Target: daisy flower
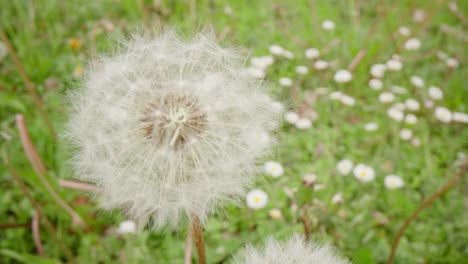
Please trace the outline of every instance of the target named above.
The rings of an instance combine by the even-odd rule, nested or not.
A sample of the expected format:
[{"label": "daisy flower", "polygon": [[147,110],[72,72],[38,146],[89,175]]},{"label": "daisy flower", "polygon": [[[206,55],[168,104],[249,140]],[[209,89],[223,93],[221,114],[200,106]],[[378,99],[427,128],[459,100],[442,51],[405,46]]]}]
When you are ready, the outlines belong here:
[{"label": "daisy flower", "polygon": [[262,56],[260,57],[255,57],[251,59],[251,63],[254,67],[262,69],[266,69],[266,68],[274,63],[274,58],[271,56]]},{"label": "daisy flower", "polygon": [[269,161],[265,163],[264,168],[265,173],[275,178],[278,177],[282,176],[284,174],[284,170],[283,166],[279,163],[274,161]]},{"label": "daisy flower", "polygon": [[300,65],[301,66],[297,66],[295,69],[298,74],[302,74],[303,75],[307,74],[309,70],[306,66]]},{"label": "daisy flower", "polygon": [[355,178],[362,182],[368,182],[373,181],[375,177],[375,173],[373,169],[373,168],[364,164],[358,164],[353,170],[353,171]]},{"label": "daisy flower", "polygon": [[117,233],[121,235],[128,234],[132,234],[136,233],[137,229],[136,223],[130,220],[128,220],[120,223],[117,229]]},{"label": "daisy flower", "polygon": [[395,99],[395,95],[391,93],[387,92],[386,92],[379,94],[379,101],[382,103],[390,103],[394,101]]},{"label": "daisy flower", "polygon": [[435,117],[439,120],[445,123],[447,123],[451,122],[452,118],[452,113],[447,108],[443,107],[437,107],[435,110]]},{"label": "daisy flower", "polygon": [[282,217],[282,213],[280,209],[276,208],[274,208],[269,211],[269,216],[273,219],[280,219]]},{"label": "daisy flower", "polygon": [[406,109],[408,109],[410,111],[418,111],[420,108],[420,103],[414,99],[406,99],[405,102]]},{"label": "daisy flower", "polygon": [[454,112],[453,111],[452,116],[453,121],[461,123],[468,123],[468,114],[460,112]]},{"label": "daisy flower", "polygon": [[383,88],[383,84],[381,80],[377,79],[371,79],[368,84],[372,89],[377,90],[381,90]]},{"label": "daisy flower", "polygon": [[259,189],[256,189],[249,191],[246,196],[246,200],[247,204],[248,207],[255,210],[264,208],[268,202],[268,195],[263,191]]},{"label": "daisy flower", "polygon": [[325,30],[331,30],[335,29],[335,23],[333,21],[329,20],[326,20],[322,22],[322,28]]},{"label": "daisy flower", "polygon": [[317,60],[313,65],[313,67],[317,70],[323,70],[327,68],[328,66],[328,62],[323,60]]},{"label": "daisy flower", "polygon": [[372,131],[376,131],[378,128],[378,124],[373,122],[365,124],[364,128],[365,130],[370,132]]},{"label": "daisy flower", "polygon": [[298,114],[292,111],[287,111],[289,112],[286,112],[284,117],[286,121],[287,122],[291,124],[295,125],[296,123],[299,119],[299,118]]},{"label": "daisy flower", "polygon": [[281,77],[279,80],[280,85],[285,86],[283,87],[288,87],[292,86],[293,82],[290,78],[285,77]]},{"label": "daisy flower", "polygon": [[348,82],[352,80],[352,73],[347,70],[340,70],[336,72],[334,76],[334,80],[338,83],[344,83]]},{"label": "daisy flower", "polygon": [[312,124],[311,120],[310,120],[306,118],[299,118],[295,124],[296,128],[302,130],[303,130],[311,128]]},{"label": "daisy flower", "polygon": [[305,53],[305,57],[309,59],[317,59],[320,55],[320,53],[318,49],[314,48],[310,48],[306,49]]},{"label": "daisy flower", "polygon": [[334,204],[342,204],[344,201],[342,193],[338,193],[334,194],[331,200],[331,203]]},{"label": "daisy flower", "polygon": [[386,188],[391,190],[396,189],[402,188],[404,185],[404,181],[399,176],[395,175],[387,175],[384,179],[384,184]]},{"label": "daisy flower", "polygon": [[404,47],[407,50],[417,50],[421,47],[421,43],[419,39],[415,38],[410,38],[405,42]]},{"label": "daisy flower", "polygon": [[353,167],[353,163],[352,161],[347,159],[342,159],[344,160],[339,161],[336,168],[337,168],[338,172],[343,175],[347,175],[352,171]]},{"label": "daisy flower", "polygon": [[387,66],[383,64],[375,64],[371,66],[370,73],[374,78],[383,78],[386,70],[387,70]]},{"label": "daisy flower", "polygon": [[413,135],[413,133],[410,129],[404,128],[402,129],[401,129],[399,134],[401,139],[407,141],[411,139]]},{"label": "daisy flower", "polygon": [[417,122],[417,117],[413,114],[409,114],[405,116],[405,120],[404,118],[405,123],[410,124],[416,124]]},{"label": "daisy flower", "polygon": [[439,100],[443,98],[443,94],[442,90],[439,87],[431,86],[428,89],[428,94],[431,99],[435,100]]},{"label": "daisy flower", "polygon": [[424,87],[424,83],[423,79],[418,76],[411,76],[410,79],[410,81],[415,87],[422,88]]},{"label": "daisy flower", "polygon": [[403,65],[401,61],[400,60],[392,59],[388,61],[387,61],[386,65],[388,70],[393,71],[398,71],[402,69]]},{"label": "daisy flower", "polygon": [[448,67],[454,69],[452,68],[457,68],[459,64],[459,61],[457,59],[453,58],[449,58],[446,60],[446,64]]},{"label": "daisy flower", "polygon": [[388,116],[392,119],[399,122],[403,120],[404,116],[404,113],[400,110],[394,107],[390,108],[387,111]]},{"label": "daisy flower", "polygon": [[356,102],[354,98],[350,96],[346,95],[342,95],[340,99],[341,103],[348,106],[354,106]]},{"label": "daisy flower", "polygon": [[401,26],[398,30],[398,33],[402,35],[403,36],[408,36],[412,33],[411,32],[409,28],[405,26]]}]

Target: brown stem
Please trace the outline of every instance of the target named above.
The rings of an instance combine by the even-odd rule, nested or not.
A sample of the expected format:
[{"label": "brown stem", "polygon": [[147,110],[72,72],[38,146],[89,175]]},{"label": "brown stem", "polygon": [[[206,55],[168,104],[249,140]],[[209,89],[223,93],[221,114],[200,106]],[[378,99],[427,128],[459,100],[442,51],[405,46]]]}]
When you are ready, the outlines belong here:
[{"label": "brown stem", "polygon": [[94,185],[82,182],[74,181],[59,179],[58,183],[59,183],[60,186],[66,188],[79,190],[91,192],[97,192],[98,190],[98,188]]},{"label": "brown stem", "polygon": [[192,257],[193,239],[193,234],[191,229],[188,230],[186,245],[185,254],[185,264],[191,264],[192,262]]},{"label": "brown stem", "polygon": [[197,251],[198,259],[198,263],[201,264],[206,264],[206,257],[204,241],[203,235],[203,231],[201,223],[199,217],[193,214],[192,215],[191,231],[193,234]]},{"label": "brown stem", "polygon": [[348,70],[351,72],[355,70],[355,69],[359,64],[366,54],[366,50],[362,50],[364,49],[360,50],[351,63],[348,67]]},{"label": "brown stem", "polygon": [[467,172],[467,164],[466,159],[460,169],[458,173],[457,173],[441,188],[422,203],[406,220],[402,226],[397,234],[394,242],[392,246],[391,254],[387,261],[387,264],[391,264],[393,262],[399,242],[403,235],[405,230],[409,226],[411,222],[415,220],[418,215],[426,208],[430,205],[438,198],[440,197],[452,187],[456,184],[459,179]]},{"label": "brown stem", "polygon": [[23,81],[28,92],[32,98],[36,107],[53,137],[55,138],[55,131],[50,121],[46,112],[44,111],[43,104],[40,98],[37,93],[34,85],[28,76],[15,50],[3,28],[0,27],[0,39],[4,42],[16,68]]},{"label": "brown stem", "polygon": [[4,229],[17,228],[29,228],[30,226],[30,224],[28,223],[19,224],[17,223],[8,223],[6,224],[0,224],[0,230]]},{"label": "brown stem", "polygon": [[307,208],[305,205],[303,208],[301,219],[302,223],[304,227],[304,231],[305,239],[308,240],[310,239],[310,227],[307,215]]},{"label": "brown stem", "polygon": [[30,202],[34,208],[42,217],[45,227],[64,254],[70,262],[74,263],[74,257],[72,251],[67,247],[65,245],[59,238],[54,227],[44,214],[42,208],[36,200],[35,200],[20,176],[14,167],[11,163],[6,153],[3,153],[3,160],[6,165],[8,170],[14,179],[18,184],[23,193]]},{"label": "brown stem", "polygon": [[46,256],[41,242],[40,235],[39,219],[39,215],[37,211],[34,211],[33,217],[31,225],[32,229],[33,237],[36,248],[37,251],[40,256],[44,257]]},{"label": "brown stem", "polygon": [[48,181],[45,176],[47,170],[38,153],[34,146],[30,137],[28,133],[25,121],[23,115],[16,115],[16,122],[19,132],[24,151],[25,151],[30,162],[34,170],[39,177],[41,181],[44,185],[53,198],[65,211],[69,213],[72,218],[74,224],[79,226],[83,226],[84,222],[80,215],[67,204],[57,193],[53,188]]}]

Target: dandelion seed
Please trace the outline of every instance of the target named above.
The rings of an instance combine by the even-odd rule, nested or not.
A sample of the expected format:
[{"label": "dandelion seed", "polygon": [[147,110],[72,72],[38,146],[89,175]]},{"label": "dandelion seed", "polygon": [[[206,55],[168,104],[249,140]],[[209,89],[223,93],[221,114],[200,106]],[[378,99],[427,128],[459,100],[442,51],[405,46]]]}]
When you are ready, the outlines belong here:
[{"label": "dandelion seed", "polygon": [[404,118],[405,123],[410,124],[412,125],[417,123],[417,118],[416,116],[412,114],[409,114],[405,116],[405,120]]},{"label": "dandelion seed", "polygon": [[411,76],[410,79],[411,82],[415,87],[422,88],[424,87],[424,83],[423,79],[418,76]]},{"label": "dandelion seed", "polygon": [[307,241],[299,235],[295,235],[287,241],[281,242],[277,241],[272,238],[268,239],[265,245],[258,250],[251,245],[246,246],[242,253],[236,256],[233,261],[232,264],[295,264],[307,264],[311,263],[322,264],[349,264],[349,262],[338,257],[330,246],[323,246],[311,241]]},{"label": "dandelion seed", "polygon": [[325,30],[334,30],[335,28],[335,23],[333,21],[329,20],[326,20],[322,22],[322,28]]},{"label": "dandelion seed", "polygon": [[373,181],[375,177],[375,174],[374,169],[364,164],[358,164],[353,170],[353,171],[355,178],[362,182],[368,182]]},{"label": "dandelion seed", "polygon": [[282,214],[281,210],[277,208],[274,208],[269,211],[269,216],[273,219],[278,219],[282,218]]},{"label": "dandelion seed", "polygon": [[404,101],[406,102],[405,103],[406,109],[408,109],[410,111],[418,111],[420,108],[420,103],[414,99],[408,99]]},{"label": "dandelion seed", "polygon": [[337,169],[341,175],[347,175],[352,171],[353,167],[353,163],[352,161],[347,159],[344,159],[337,163]]},{"label": "dandelion seed", "polygon": [[454,69],[452,68],[457,68],[459,64],[459,61],[457,59],[453,58],[449,58],[446,60],[446,64],[448,67]]},{"label": "dandelion seed", "polygon": [[395,95],[391,93],[387,92],[386,92],[379,94],[379,101],[382,103],[390,103],[394,101],[395,99]]},{"label": "dandelion seed", "polygon": [[451,122],[452,118],[452,114],[447,108],[443,107],[437,107],[435,110],[435,117],[439,120],[445,123],[447,123]]},{"label": "dandelion seed", "polygon": [[383,64],[375,64],[371,66],[370,73],[374,78],[383,78],[386,70],[387,70],[387,66]]},{"label": "dandelion seed", "polygon": [[443,98],[443,94],[442,90],[439,87],[431,86],[428,89],[428,93],[430,98],[434,100],[439,100]]},{"label": "dandelion seed", "polygon": [[255,210],[264,208],[268,202],[268,195],[263,191],[259,189],[254,189],[247,193],[246,198],[247,206],[252,209],[256,209]]},{"label": "dandelion seed", "polygon": [[365,124],[364,128],[365,130],[370,132],[375,131],[378,129],[378,124],[373,122]]},{"label": "dandelion seed", "polygon": [[338,83],[344,83],[348,82],[352,80],[352,73],[347,70],[340,70],[336,72],[334,76],[334,80]]},{"label": "dandelion seed", "polygon": [[306,49],[305,53],[305,57],[309,59],[317,59],[320,55],[320,53],[318,49],[314,48],[310,48]]},{"label": "dandelion seed", "polygon": [[468,114],[460,112],[454,112],[453,111],[452,116],[453,121],[461,123],[468,123]]},{"label": "dandelion seed", "polygon": [[293,82],[290,78],[285,77],[281,77],[279,80],[280,85],[285,86],[283,87],[288,87],[292,86]]},{"label": "dandelion seed", "polygon": [[399,34],[401,34],[403,36],[409,36],[411,33],[410,29],[407,27],[403,26],[398,29]]},{"label": "dandelion seed", "polygon": [[410,50],[412,51],[420,49],[421,45],[421,43],[419,39],[415,38],[410,38],[405,42],[404,47],[406,50]]},{"label": "dandelion seed", "polygon": [[181,40],[174,32],[165,32],[154,38],[134,37],[124,45],[119,53],[112,57],[103,58],[87,75],[83,87],[72,97],[74,109],[66,135],[77,149],[73,161],[76,176],[97,185],[101,191],[99,195],[104,207],[109,209],[122,208],[129,217],[143,223],[151,223],[155,229],[167,225],[175,227],[190,214],[196,216],[204,223],[207,217],[222,206],[241,198],[257,170],[256,159],[265,155],[272,144],[268,134],[277,126],[275,119],[279,114],[275,109],[275,101],[262,91],[266,88],[264,83],[251,77],[243,66],[244,59],[237,51],[221,48],[215,41],[215,35],[199,34],[190,41]]},{"label": "dandelion seed", "polygon": [[275,178],[282,176],[284,174],[284,170],[283,166],[279,163],[274,161],[269,161],[265,163],[264,167],[265,173]]},{"label": "dandelion seed", "polygon": [[331,200],[332,204],[342,204],[344,201],[342,193],[337,193],[334,195],[333,196]]},{"label": "dandelion seed", "polygon": [[371,79],[368,84],[372,89],[377,90],[381,90],[383,88],[383,84],[381,80],[377,79]]},{"label": "dandelion seed", "polygon": [[311,120],[310,120],[306,118],[300,118],[295,124],[296,128],[301,130],[305,130],[311,128],[312,124]]},{"label": "dandelion seed", "polygon": [[401,139],[407,141],[411,139],[413,135],[413,133],[410,129],[404,128],[402,129],[401,129],[399,134]]},{"label": "dandelion seed", "polygon": [[384,180],[384,184],[386,188],[391,190],[396,189],[402,188],[404,186],[404,182],[403,181],[399,176],[395,175],[387,175]]},{"label": "dandelion seed", "polygon": [[117,228],[117,233],[121,235],[128,234],[132,234],[136,233],[136,226],[135,222],[131,221],[132,220],[128,220],[120,223],[118,229]]},{"label": "dandelion seed", "polygon": [[306,66],[300,65],[301,66],[297,66],[295,69],[298,74],[302,74],[303,75],[307,74],[309,70]]},{"label": "dandelion seed", "polygon": [[299,117],[297,113],[290,111],[289,111],[285,113],[285,117],[284,117],[286,121],[287,122],[291,124],[295,125],[299,119]]},{"label": "dandelion seed", "polygon": [[400,60],[392,59],[388,61],[387,61],[386,65],[388,70],[393,71],[400,71],[402,69],[403,65],[401,61]]},{"label": "dandelion seed", "polygon": [[313,67],[317,70],[323,70],[327,68],[328,66],[328,62],[323,60],[317,60],[313,65]]}]

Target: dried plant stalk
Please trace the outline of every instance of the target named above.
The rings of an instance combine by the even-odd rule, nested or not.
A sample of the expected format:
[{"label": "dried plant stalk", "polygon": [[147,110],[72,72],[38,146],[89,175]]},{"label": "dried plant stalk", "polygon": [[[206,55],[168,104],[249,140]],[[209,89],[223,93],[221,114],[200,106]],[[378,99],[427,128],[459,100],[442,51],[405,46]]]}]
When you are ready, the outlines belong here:
[{"label": "dried plant stalk", "polygon": [[197,251],[198,259],[198,263],[201,264],[206,264],[206,255],[204,242],[202,226],[200,220],[197,215],[192,215],[191,224],[191,232],[192,232],[195,239],[195,243]]}]

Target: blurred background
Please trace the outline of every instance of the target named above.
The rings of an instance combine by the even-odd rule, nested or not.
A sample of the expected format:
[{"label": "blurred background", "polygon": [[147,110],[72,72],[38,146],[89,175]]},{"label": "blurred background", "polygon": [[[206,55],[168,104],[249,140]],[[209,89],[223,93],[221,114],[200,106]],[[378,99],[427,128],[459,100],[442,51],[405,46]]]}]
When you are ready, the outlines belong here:
[{"label": "blurred background", "polygon": [[[0,146],[3,158],[0,168],[0,263],[60,263],[71,253],[78,263],[182,263],[187,229],[136,232],[133,223],[118,211],[110,212],[101,210],[85,189],[90,187],[72,182],[69,154],[59,136],[68,118],[67,91],[77,89],[88,64],[101,53],[111,53],[118,40],[135,32],[156,32],[161,28],[172,27],[189,36],[198,30],[211,26],[222,45],[243,47],[249,55],[246,65],[254,76],[272,83],[275,96],[285,109],[284,122],[277,134],[279,141],[274,155],[259,163],[266,165],[264,175],[251,188],[264,191],[267,198],[258,206],[246,198],[241,205],[228,207],[225,212],[212,216],[204,230],[209,263],[225,263],[247,243],[260,243],[270,236],[285,238],[295,232],[303,233],[305,229],[316,239],[331,243],[343,255],[358,263],[384,263],[390,254],[391,246],[400,227],[420,204],[457,175],[451,190],[442,195],[411,224],[402,236],[394,263],[464,263],[468,257],[466,204],[466,171],[460,173],[458,164],[464,160],[468,145],[466,63],[468,1],[417,0],[375,1],[350,0],[232,1],[105,0],[99,1],[1,1],[0,12]],[[75,214],[79,214],[86,224],[79,225]]]}]

